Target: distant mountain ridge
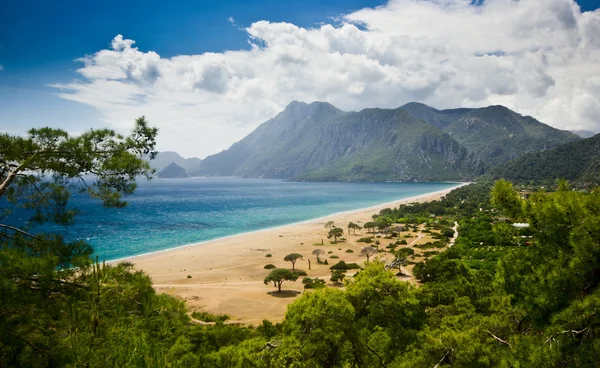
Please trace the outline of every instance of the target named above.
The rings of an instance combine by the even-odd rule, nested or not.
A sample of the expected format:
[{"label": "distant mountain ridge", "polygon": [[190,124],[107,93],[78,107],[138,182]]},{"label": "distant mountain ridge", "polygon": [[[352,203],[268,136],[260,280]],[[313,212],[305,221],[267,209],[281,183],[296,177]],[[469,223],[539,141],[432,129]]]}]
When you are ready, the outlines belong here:
[{"label": "distant mountain ridge", "polygon": [[178,165],[174,162],[173,162],[159,172],[158,172],[157,176],[160,178],[188,178],[189,176],[188,172],[182,167]]},{"label": "distant mountain ridge", "polygon": [[278,115],[257,127],[254,131],[228,149],[203,159],[185,159],[173,152],[159,153],[160,164],[165,166],[173,162],[182,167],[192,176],[230,176],[318,181],[439,181],[472,180],[495,166],[530,153],[543,151],[581,139],[574,133],[553,128],[528,116],[523,116],[503,106],[441,110],[419,103],[410,103],[395,109],[368,108],[357,112],[345,112],[326,102],[303,103],[294,100]]},{"label": "distant mountain ridge", "polygon": [[201,164],[202,160],[198,158],[184,158],[177,153],[172,151],[165,151],[163,152],[159,152],[153,160],[148,160],[151,166],[158,171],[160,171],[164,169],[172,163],[174,163],[188,171],[192,170],[196,168]]},{"label": "distant mountain ridge", "polygon": [[556,129],[544,124],[529,116],[523,116],[503,106],[497,105],[474,109],[437,110],[426,105],[415,103],[411,103],[404,106],[412,115],[430,124],[438,127],[449,134],[468,149],[476,154],[486,163],[488,168],[513,159],[527,153],[546,150],[579,139],[577,135],[571,132]]}]

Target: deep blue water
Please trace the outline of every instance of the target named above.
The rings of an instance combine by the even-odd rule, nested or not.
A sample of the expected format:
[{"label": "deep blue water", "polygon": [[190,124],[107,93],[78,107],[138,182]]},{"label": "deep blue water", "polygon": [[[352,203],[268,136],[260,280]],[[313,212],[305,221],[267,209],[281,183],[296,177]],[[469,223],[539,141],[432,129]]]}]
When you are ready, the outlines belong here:
[{"label": "deep blue water", "polygon": [[96,201],[82,195],[74,196],[70,204],[81,210],[75,225],[68,228],[65,233],[68,239],[85,239],[92,245],[101,260],[112,260],[166,249],[246,232],[268,228],[317,218],[338,212],[357,209],[395,200],[445,189],[457,185],[450,183],[312,183],[286,182],[279,180],[224,178],[191,178],[187,179],[155,179],[141,182],[136,193],[128,198],[129,206],[123,209],[105,209]]}]

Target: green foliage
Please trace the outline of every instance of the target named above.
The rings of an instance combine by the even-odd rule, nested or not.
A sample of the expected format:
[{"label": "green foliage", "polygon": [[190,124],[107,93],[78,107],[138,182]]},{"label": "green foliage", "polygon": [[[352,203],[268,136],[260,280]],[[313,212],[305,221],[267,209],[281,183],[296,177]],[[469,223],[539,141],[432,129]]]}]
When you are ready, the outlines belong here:
[{"label": "green foliage", "polygon": [[206,322],[223,322],[230,319],[231,318],[229,315],[225,314],[216,315],[208,313],[208,312],[201,311],[197,311],[192,313],[192,317],[199,320]]},{"label": "green foliage", "polygon": [[334,265],[329,268],[332,270],[343,270],[356,269],[360,269],[360,266],[355,263],[347,263],[344,261],[340,261]]},{"label": "green foliage", "polygon": [[333,269],[330,280],[331,281],[335,283],[342,283],[346,275],[344,271],[345,270],[336,270],[338,269],[334,270]]},{"label": "green foliage", "polygon": [[305,289],[319,289],[323,288],[327,285],[326,284],[325,280],[324,280],[317,278],[312,279],[307,277],[302,280],[302,284],[303,284]]},{"label": "green foliage", "polygon": [[328,234],[328,238],[334,237],[334,242],[337,242],[337,238],[342,236],[343,234],[343,229],[335,227],[331,229]]},{"label": "green foliage", "polygon": [[265,269],[275,269],[276,267],[276,266],[272,264],[268,264],[263,267]]},{"label": "green foliage", "polygon": [[272,282],[274,286],[278,288],[278,292],[281,292],[281,286],[284,281],[296,281],[298,277],[298,274],[286,269],[278,268],[271,271],[269,275],[264,279],[264,284],[266,285]]},{"label": "green foliage", "polygon": [[494,168],[486,175],[486,179],[498,179],[502,178],[516,182],[526,183],[535,182],[543,182],[551,184],[557,179],[561,178],[573,181],[598,183],[600,176],[600,137],[596,135],[591,138],[568,143],[555,148],[527,154]]},{"label": "green foliage", "polygon": [[295,270],[295,264],[298,259],[302,259],[303,257],[301,254],[297,253],[292,253],[290,254],[289,254],[284,257],[284,261],[293,263],[292,264],[292,271]]}]

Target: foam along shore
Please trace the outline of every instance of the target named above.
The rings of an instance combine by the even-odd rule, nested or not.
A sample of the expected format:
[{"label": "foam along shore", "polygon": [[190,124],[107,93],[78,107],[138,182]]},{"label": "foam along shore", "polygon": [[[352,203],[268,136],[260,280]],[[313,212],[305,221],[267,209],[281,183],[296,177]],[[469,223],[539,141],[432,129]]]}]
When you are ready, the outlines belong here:
[{"label": "foam along shore", "polygon": [[[319,248],[325,250],[330,265],[340,260],[362,264],[365,260],[359,256],[360,250],[365,244],[355,242],[367,233],[365,229],[349,235],[346,227],[350,221],[361,224],[372,220],[372,215],[378,214],[381,209],[396,207],[401,204],[437,200],[456,188],[469,183],[461,183],[449,189],[403,199],[366,208],[338,213],[314,220],[236,235],[172,249],[123,259],[114,262],[127,261],[134,264],[135,269],[142,270],[150,276],[157,291],[167,293],[186,300],[190,310],[202,310],[216,314],[229,314],[235,322],[250,324],[258,324],[264,319],[279,321],[283,319],[287,305],[294,301],[303,290],[302,282],[284,282],[280,295],[272,285],[266,285],[262,282],[269,271],[263,268],[267,263],[283,268],[291,268],[291,264],[282,260],[286,254],[299,253],[305,257],[296,262],[296,268],[306,271],[311,278],[318,277],[329,281],[330,275],[329,266],[317,264],[313,250]],[[335,225],[344,229],[345,243],[330,244],[325,226],[328,221],[334,221]]]}]

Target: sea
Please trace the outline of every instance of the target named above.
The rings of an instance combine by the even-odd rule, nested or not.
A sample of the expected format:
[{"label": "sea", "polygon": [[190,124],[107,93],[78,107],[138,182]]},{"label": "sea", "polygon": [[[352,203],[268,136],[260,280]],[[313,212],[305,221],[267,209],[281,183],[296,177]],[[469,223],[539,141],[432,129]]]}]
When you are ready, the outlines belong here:
[{"label": "sea", "polygon": [[127,197],[128,206],[121,209],[104,209],[99,202],[81,194],[72,196],[71,206],[80,209],[75,224],[68,227],[53,227],[44,229],[63,233],[67,240],[83,239],[90,243],[99,259],[109,261],[178,247],[248,232],[271,228],[319,218],[340,212],[359,209],[397,200],[447,189],[459,185],[455,183],[323,183],[295,182],[266,179],[218,178],[188,178],[184,179],[154,179],[140,182],[135,194]]}]

